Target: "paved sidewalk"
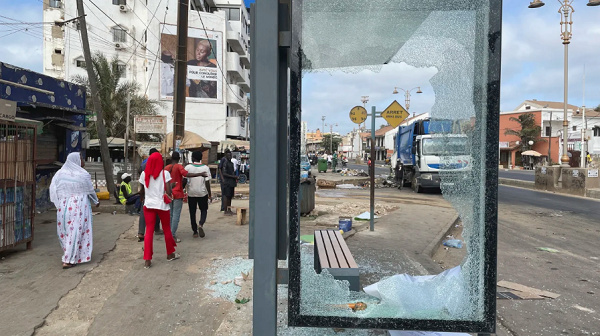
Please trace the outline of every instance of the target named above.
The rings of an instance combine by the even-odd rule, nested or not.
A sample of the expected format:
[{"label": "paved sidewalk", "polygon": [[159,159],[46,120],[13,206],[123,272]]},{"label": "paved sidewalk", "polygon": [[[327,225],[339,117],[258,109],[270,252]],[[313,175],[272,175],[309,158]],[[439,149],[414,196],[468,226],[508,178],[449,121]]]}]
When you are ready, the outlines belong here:
[{"label": "paved sidewalk", "polygon": [[[235,303],[215,295],[210,283],[217,278],[217,272],[228,267],[219,267],[217,263],[228,262],[234,257],[242,261],[247,255],[248,225],[237,227],[234,216],[223,216],[219,211],[220,203],[210,204],[205,238],[193,238],[186,204],[183,209],[178,234],[182,241],[176,248],[183,258],[171,262],[167,261],[163,236],[155,236],[153,266],[144,270],[142,243],[137,242],[137,217],[104,213],[94,216],[94,252],[91,263],[66,270],[61,269],[59,242],[56,237],[55,213],[44,213],[36,218],[34,248],[31,252],[20,248],[5,256],[5,260],[0,261],[0,297],[5,308],[0,318],[0,335],[31,335],[35,331],[36,335],[214,335]],[[247,206],[249,200],[233,200],[233,206]]]}]

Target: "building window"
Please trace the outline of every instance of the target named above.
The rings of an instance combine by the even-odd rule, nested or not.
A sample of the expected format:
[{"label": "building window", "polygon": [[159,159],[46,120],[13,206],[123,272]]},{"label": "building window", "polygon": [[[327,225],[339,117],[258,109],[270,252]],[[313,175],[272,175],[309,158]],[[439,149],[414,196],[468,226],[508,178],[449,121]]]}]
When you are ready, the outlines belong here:
[{"label": "building window", "polygon": [[54,52],[56,54],[62,54],[62,50],[60,49],[55,49]]},{"label": "building window", "polygon": [[526,110],[530,110],[531,108],[531,106],[527,106],[529,105],[525,106],[525,108]]},{"label": "building window", "polygon": [[61,0],[50,0],[49,2],[49,6],[53,8],[60,8],[62,7]]},{"label": "building window", "polygon": [[115,5],[126,5],[126,0],[112,0],[112,4]]},{"label": "building window", "polygon": [[577,129],[577,126],[573,126],[572,129],[574,131],[578,130]]},{"label": "building window", "polygon": [[85,63],[86,65],[85,61],[81,60],[76,60],[76,67],[81,68],[85,68]]},{"label": "building window", "polygon": [[113,71],[118,72],[119,72],[120,78],[126,78],[126,65],[124,64],[117,64],[115,68],[113,68]]},{"label": "building window", "polygon": [[550,132],[551,128],[550,126],[546,126],[545,131],[545,136],[549,137],[551,136]]},{"label": "building window", "polygon": [[219,8],[219,10],[225,11],[227,20],[232,21],[240,21],[240,9],[238,8]]},{"label": "building window", "polygon": [[594,130],[594,137],[600,137],[600,127],[594,127],[593,132]]},{"label": "building window", "polygon": [[126,38],[127,34],[126,35],[126,30],[120,27],[114,27],[112,28],[113,34],[113,42],[126,42]]}]

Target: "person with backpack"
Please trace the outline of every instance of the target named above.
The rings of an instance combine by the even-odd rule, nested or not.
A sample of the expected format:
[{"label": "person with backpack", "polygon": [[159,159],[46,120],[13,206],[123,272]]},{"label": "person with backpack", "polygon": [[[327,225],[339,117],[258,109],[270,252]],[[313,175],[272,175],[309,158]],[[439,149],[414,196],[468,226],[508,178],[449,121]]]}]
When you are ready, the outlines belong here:
[{"label": "person with backpack", "polygon": [[171,182],[173,193],[173,200],[170,204],[170,225],[172,233],[176,242],[182,242],[177,236],[177,231],[183,204],[184,194],[183,190],[184,186],[183,178],[185,177],[189,178],[198,177],[208,177],[207,172],[197,173],[190,173],[179,163],[180,159],[180,152],[174,151],[171,157],[171,164],[165,167],[165,170],[168,171],[172,179]]}]

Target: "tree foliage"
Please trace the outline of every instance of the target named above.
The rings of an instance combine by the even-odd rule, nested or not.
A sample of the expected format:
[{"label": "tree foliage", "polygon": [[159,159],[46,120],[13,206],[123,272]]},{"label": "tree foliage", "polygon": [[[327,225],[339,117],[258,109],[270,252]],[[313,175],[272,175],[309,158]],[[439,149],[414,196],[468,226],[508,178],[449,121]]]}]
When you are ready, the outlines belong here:
[{"label": "tree foliage", "polygon": [[594,110],[598,112],[600,112],[600,103]]},{"label": "tree foliage", "polygon": [[[341,142],[342,142],[342,138],[339,136],[334,134],[332,139],[332,134],[324,134],[323,137],[322,144],[326,152],[329,152],[332,147],[331,146],[333,145],[333,150],[334,152],[338,151],[338,148]],[[332,143],[333,140],[333,144]]]},{"label": "tree foliage", "polygon": [[529,141],[533,141],[534,143],[540,141],[547,141],[544,139],[540,139],[541,131],[541,127],[536,124],[535,118],[532,113],[525,113],[520,115],[516,118],[511,116],[509,120],[518,122],[521,128],[520,130],[506,129],[504,135],[514,135],[519,137],[523,147],[529,147]]},{"label": "tree foliage", "polygon": [[[124,70],[119,65],[121,64],[116,57],[109,61],[102,53],[99,52],[94,54],[92,61],[93,70],[98,87],[102,111],[108,137],[113,137],[124,138],[126,130],[127,108],[127,97],[129,93],[131,98],[130,105],[130,116],[129,125],[132,133],[133,129],[134,116],[139,115],[156,115],[159,107],[163,105],[160,101],[148,99],[145,95],[139,93],[143,90],[138,82],[121,79]],[[79,84],[86,86],[88,95],[87,100],[88,109],[93,108],[93,100],[90,96],[91,92],[89,84],[88,77],[78,75],[73,77],[73,81]],[[92,138],[97,138],[96,122],[88,122],[88,130]],[[140,135],[139,139],[143,141],[156,140],[152,136]]]}]

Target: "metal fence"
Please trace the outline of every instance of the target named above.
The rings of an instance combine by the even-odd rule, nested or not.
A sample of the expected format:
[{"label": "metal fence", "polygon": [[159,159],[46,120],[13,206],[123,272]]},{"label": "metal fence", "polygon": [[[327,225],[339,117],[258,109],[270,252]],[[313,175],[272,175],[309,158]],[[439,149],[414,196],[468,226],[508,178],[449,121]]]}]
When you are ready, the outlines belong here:
[{"label": "metal fence", "polygon": [[36,132],[35,126],[29,124],[4,121],[0,121],[0,251],[10,248],[23,243],[27,243],[27,249],[31,248],[31,243],[34,237],[35,189],[35,166]]}]

